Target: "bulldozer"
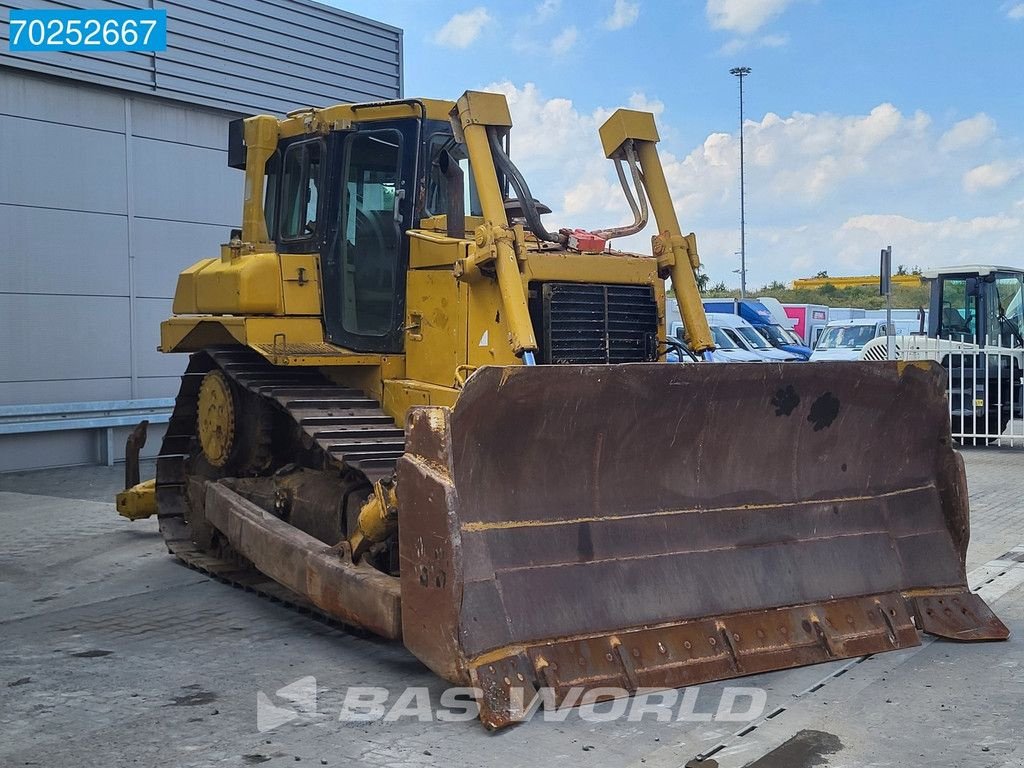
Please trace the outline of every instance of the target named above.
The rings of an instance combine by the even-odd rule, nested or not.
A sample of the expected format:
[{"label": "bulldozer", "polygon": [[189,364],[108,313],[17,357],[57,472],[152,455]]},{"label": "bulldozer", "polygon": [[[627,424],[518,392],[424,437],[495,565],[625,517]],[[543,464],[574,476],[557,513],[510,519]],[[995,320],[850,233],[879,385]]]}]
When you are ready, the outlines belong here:
[{"label": "bulldozer", "polygon": [[[245,172],[242,223],[219,252],[180,272],[171,317],[161,324],[161,351],[190,354],[152,478],[118,495],[118,510],[131,520],[155,514],[169,551],[193,568],[397,641],[443,679],[476,689],[481,721],[491,729],[517,722],[539,695],[558,706],[579,689],[621,696],[915,646],[921,631],[959,640],[1005,639],[1009,631],[967,584],[968,502],[963,463],[951,446],[941,369],[933,363],[711,364],[714,346],[694,279],[699,260],[695,235],[681,230],[656,147],[659,138],[653,114],[620,108],[598,130],[604,153],[613,162],[634,222],[601,230],[546,229],[546,208],[511,159],[511,115],[502,94],[468,91],[455,101],[412,99],[300,109],[282,119],[260,114],[230,124],[228,164]],[[641,232],[654,214],[650,254],[617,251],[610,242]],[[685,342],[665,334],[668,280],[685,327]],[[135,465],[145,432],[132,437]],[[672,346],[687,362],[664,361]]]}]

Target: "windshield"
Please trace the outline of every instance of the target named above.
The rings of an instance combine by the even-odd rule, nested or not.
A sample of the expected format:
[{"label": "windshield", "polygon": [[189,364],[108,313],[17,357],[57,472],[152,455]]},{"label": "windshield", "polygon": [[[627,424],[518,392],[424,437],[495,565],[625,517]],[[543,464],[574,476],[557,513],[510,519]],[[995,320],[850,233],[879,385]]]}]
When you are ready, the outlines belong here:
[{"label": "windshield", "polygon": [[719,327],[711,327],[711,329],[716,347],[723,350],[734,350],[738,348],[735,342],[725,333]]},{"label": "windshield", "polygon": [[755,327],[762,336],[774,346],[787,345],[794,344],[793,340],[786,336],[781,326],[775,325],[759,325]]},{"label": "windshield", "polygon": [[783,333],[791,340],[790,343],[799,346],[803,346],[803,341],[794,331],[790,329],[783,329]]},{"label": "windshield", "polygon": [[825,329],[815,349],[860,349],[875,336],[875,325],[857,325],[855,326],[837,326]]},{"label": "windshield", "polygon": [[753,327],[747,326],[740,326],[733,329],[739,333],[748,344],[755,349],[762,350],[772,349],[772,347]]},{"label": "windshield", "polygon": [[1021,346],[1020,334],[1024,333],[1024,303],[1022,299],[1023,287],[1021,274],[997,273],[995,282],[997,306],[989,308],[990,315],[995,313],[995,321],[990,324],[989,334],[993,341],[998,338],[1000,345],[1013,347]]}]

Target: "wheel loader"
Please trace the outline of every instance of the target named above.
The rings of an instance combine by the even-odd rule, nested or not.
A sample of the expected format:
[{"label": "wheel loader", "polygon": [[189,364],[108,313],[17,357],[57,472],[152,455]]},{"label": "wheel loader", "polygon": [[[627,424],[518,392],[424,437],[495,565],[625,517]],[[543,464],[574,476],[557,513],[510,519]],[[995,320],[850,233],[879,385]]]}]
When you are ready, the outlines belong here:
[{"label": "wheel loader", "polygon": [[[161,324],[161,351],[190,354],[156,465],[156,477],[120,493],[117,507],[129,519],[155,514],[169,550],[190,566],[402,643],[442,679],[477,689],[481,720],[492,729],[518,721],[538,695],[558,705],[580,689],[623,696],[642,688],[668,688],[914,646],[920,630],[959,640],[1005,639],[1008,630],[965,584],[968,506],[963,464],[950,444],[941,369],[932,363],[726,364],[703,362],[714,348],[694,278],[699,262],[695,236],[681,231],[656,148],[659,137],[652,114],[620,108],[599,128],[600,142],[618,173],[634,222],[597,231],[545,228],[545,208],[511,160],[510,112],[502,94],[468,91],[456,101],[413,99],[296,110],[283,119],[259,114],[230,125],[228,163],[245,172],[242,224],[216,256],[199,261],[179,274],[171,318]],[[666,282],[670,278],[685,327],[684,363],[666,363]],[[655,226],[649,255],[616,251],[611,242],[642,231],[652,214]]]}]

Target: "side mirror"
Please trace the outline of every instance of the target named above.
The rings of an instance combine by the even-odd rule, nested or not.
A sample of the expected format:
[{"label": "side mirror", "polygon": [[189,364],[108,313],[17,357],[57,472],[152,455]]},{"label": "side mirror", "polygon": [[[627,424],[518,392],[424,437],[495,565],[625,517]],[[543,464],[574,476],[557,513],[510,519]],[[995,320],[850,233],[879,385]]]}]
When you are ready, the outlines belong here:
[{"label": "side mirror", "polygon": [[965,292],[967,296],[975,297],[979,295],[979,287],[978,278],[974,277],[967,277],[965,283]]}]

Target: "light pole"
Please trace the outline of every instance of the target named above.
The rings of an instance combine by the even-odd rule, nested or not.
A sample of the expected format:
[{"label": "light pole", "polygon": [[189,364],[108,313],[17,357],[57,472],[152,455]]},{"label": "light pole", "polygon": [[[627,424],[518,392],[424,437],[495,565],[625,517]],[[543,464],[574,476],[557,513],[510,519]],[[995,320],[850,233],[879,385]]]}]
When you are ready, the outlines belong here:
[{"label": "light pole", "polygon": [[745,243],[745,199],[744,156],[744,131],[743,126],[744,118],[743,79],[752,72],[750,67],[735,67],[730,69],[730,73],[738,78],[739,82],[740,147],[740,185],[741,207],[741,248],[740,252],[741,260],[740,274],[741,280],[741,298],[745,298],[746,288]]},{"label": "light pole", "polygon": [[738,251],[734,252],[734,256],[741,256],[741,268],[732,270],[732,272],[739,275],[741,279],[741,298],[745,298],[745,287],[746,273],[745,264],[742,258],[742,252]]}]

